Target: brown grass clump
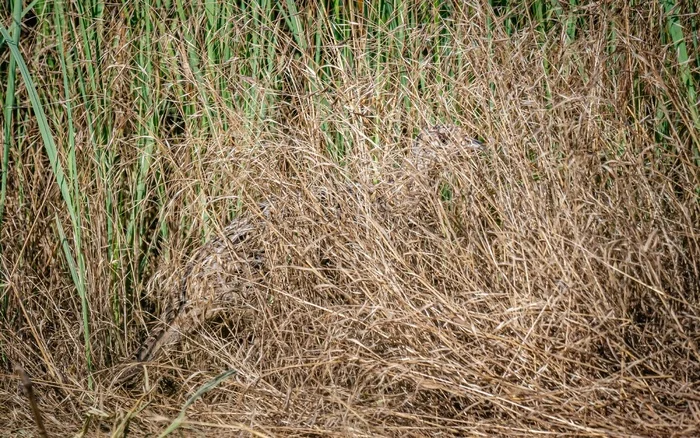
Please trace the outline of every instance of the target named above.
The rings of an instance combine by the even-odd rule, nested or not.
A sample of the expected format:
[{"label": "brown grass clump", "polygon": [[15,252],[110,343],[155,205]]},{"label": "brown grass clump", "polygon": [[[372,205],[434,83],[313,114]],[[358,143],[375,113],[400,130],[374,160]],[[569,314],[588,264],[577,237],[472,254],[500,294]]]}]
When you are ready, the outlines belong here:
[{"label": "brown grass clump", "polygon": [[[490,13],[482,10],[472,17],[457,16],[451,48],[462,63],[456,76],[441,76],[447,64],[390,66],[381,75],[358,68],[342,70],[330,89],[309,91],[308,59],[281,52],[279,102],[265,118],[248,124],[245,112],[231,109],[215,98],[202,105],[196,92],[184,100],[203,112],[215,109],[214,123],[201,131],[183,119],[184,129],[151,131],[155,142],[139,224],[130,243],[126,223],[132,204],[116,196],[132,194],[139,157],[137,126],[145,121],[128,116],[110,138],[109,188],[98,178],[86,120],[77,108],[78,178],[83,196],[83,241],[89,294],[93,381],[87,379],[80,306],[54,223],[68,220],[32,121],[24,122],[25,156],[14,156],[2,233],[5,308],[0,318],[0,346],[6,367],[0,380],[0,428],[16,436],[34,430],[31,408],[8,365],[20,363],[31,377],[49,435],[145,436],[162,432],[186,408],[176,424],[183,436],[468,436],[472,435],[689,436],[700,435],[700,258],[697,149],[698,127],[682,114],[663,140],[647,104],[665,92],[672,108],[688,110],[681,84],[655,73],[667,62],[648,28],[629,26],[613,52],[603,50],[609,34],[590,24],[587,43],[542,42],[536,28],[509,35],[496,25],[490,38],[483,34]],[[146,363],[144,373],[129,386],[116,383],[128,357],[158,324],[157,317],[188,276],[192,256],[240,217],[252,221],[255,231],[246,245],[264,255],[260,264],[229,280],[213,267],[218,287],[247,285],[227,303],[217,302],[220,313],[201,322]],[[484,143],[480,151],[435,160],[428,171],[410,163],[412,141],[420,129],[438,119],[459,125]],[[126,69],[114,80],[112,106],[128,113],[138,105],[127,84],[132,71]],[[224,76],[238,93],[249,78],[230,76],[231,66],[215,65],[201,71],[208,92],[216,96],[216,82]],[[104,46],[104,62],[124,67],[125,45]],[[37,85],[54,80],[48,68],[34,65]],[[250,257],[247,246],[238,246],[221,257]],[[410,76],[440,78],[419,89]],[[120,22],[102,31],[119,39]],[[591,8],[591,19],[615,19]],[[399,82],[401,67],[408,67],[408,82]],[[644,91],[653,98],[635,100],[631,95]],[[428,30],[415,28],[410,37],[418,39]],[[57,144],[67,141],[57,129]]]}]

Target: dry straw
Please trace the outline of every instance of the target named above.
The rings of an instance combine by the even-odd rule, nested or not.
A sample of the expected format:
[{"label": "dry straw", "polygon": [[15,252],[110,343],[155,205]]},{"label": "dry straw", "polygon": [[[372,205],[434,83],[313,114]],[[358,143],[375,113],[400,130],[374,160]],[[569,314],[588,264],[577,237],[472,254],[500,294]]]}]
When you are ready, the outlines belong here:
[{"label": "dry straw", "polygon": [[[57,2],[15,13],[23,27],[12,55],[23,59],[22,79],[6,74],[10,52],[0,51],[0,80],[9,85],[3,139],[0,320],[0,436],[36,433],[35,416],[12,371],[15,364],[26,370],[48,435],[173,436],[527,436],[545,434],[585,436],[697,436],[700,432],[700,279],[697,82],[696,42],[682,31],[697,28],[697,13],[665,2],[630,7],[627,2],[582,6],[537,1],[492,7],[485,2],[420,3],[352,2],[341,4],[290,2],[247,7],[236,2],[179,2],[81,5]],[[128,384],[116,384],[140,344],[162,327],[161,315],[185,285],[188,296],[214,297],[167,346],[147,355]],[[440,123],[459,126],[482,143],[459,144],[467,154],[437,148],[420,155],[413,145],[422,128]],[[225,240],[229,223],[252,223],[244,239]],[[416,154],[430,158],[428,167],[411,160]]]}]

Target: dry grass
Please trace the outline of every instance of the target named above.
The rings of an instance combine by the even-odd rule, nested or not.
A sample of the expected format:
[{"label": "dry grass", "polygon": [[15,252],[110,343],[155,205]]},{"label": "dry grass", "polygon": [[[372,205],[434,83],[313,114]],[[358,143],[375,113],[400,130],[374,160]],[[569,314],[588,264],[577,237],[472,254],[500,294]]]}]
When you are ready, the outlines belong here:
[{"label": "dry grass", "polygon": [[[64,260],[54,221],[68,221],[32,120],[22,122],[24,143],[15,150],[1,239],[7,309],[0,320],[0,346],[6,366],[0,381],[0,422],[5,433],[21,436],[35,430],[30,407],[9,364],[21,364],[32,378],[48,433],[56,437],[69,434],[139,436],[163,432],[195,391],[229,369],[236,371],[187,407],[183,436],[465,436],[469,435],[690,436],[700,435],[700,305],[698,169],[691,146],[700,133],[690,120],[682,85],[658,73],[668,61],[649,28],[633,28],[618,38],[615,52],[607,53],[608,34],[592,25],[584,40],[567,45],[553,38],[542,45],[535,29],[485,38],[486,12],[458,23],[451,49],[464,63],[459,75],[447,79],[439,74],[444,66],[406,62],[415,78],[422,70],[442,79],[422,88],[396,80],[397,71],[376,72],[347,68],[320,101],[298,84],[311,80],[303,58],[291,56],[278,60],[289,81],[279,86],[281,99],[265,120],[249,122],[246,114],[211,102],[217,121],[204,136],[189,130],[151,132],[156,142],[146,186],[143,224],[130,247],[122,223],[112,224],[121,248],[117,262],[108,259],[108,223],[115,216],[128,217],[131,204],[123,201],[107,212],[105,200],[114,193],[129,196],[138,158],[134,95],[128,91],[130,72],[123,45],[105,46],[104,62],[118,70],[111,105],[125,117],[107,145],[115,154],[110,188],[94,177],[87,121],[76,115],[79,180],[84,196],[84,239],[95,384],[88,388],[79,303]],[[249,302],[235,306],[150,362],[142,383],[128,389],[112,384],[124,361],[144,337],[169,294],[176,290],[190,254],[239,214],[267,221],[255,241],[266,249],[265,273]],[[415,169],[402,165],[417,129],[438,118],[458,124],[483,139],[485,150],[456,162],[443,162],[426,184],[400,185]],[[677,123],[661,141],[653,105],[661,89]],[[38,84],[51,83],[51,70],[36,63],[33,73]],[[342,135],[345,152],[339,159],[334,136],[320,130],[323,123]],[[258,201],[273,200],[270,217],[256,215]],[[205,73],[205,81],[228,74],[223,66]],[[247,79],[226,76],[235,94]],[[179,99],[201,104],[195,92]],[[121,22],[103,32],[118,36]],[[66,142],[56,124],[57,143]]]}]

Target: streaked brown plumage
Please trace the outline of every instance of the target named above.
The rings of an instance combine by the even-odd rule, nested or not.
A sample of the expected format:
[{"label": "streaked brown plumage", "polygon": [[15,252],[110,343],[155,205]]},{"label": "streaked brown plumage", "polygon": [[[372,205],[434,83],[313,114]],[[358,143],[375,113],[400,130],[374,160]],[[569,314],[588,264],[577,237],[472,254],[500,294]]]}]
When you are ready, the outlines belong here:
[{"label": "streaked brown plumage", "polygon": [[[209,319],[224,307],[230,308],[243,307],[253,298],[256,288],[264,282],[266,258],[261,237],[266,230],[268,207],[264,206],[259,214],[245,216],[235,220],[213,239],[195,251],[187,264],[176,293],[172,294],[157,325],[131,358],[136,364],[152,360],[164,346],[177,342],[182,336],[193,331],[201,323]],[[480,143],[469,136],[461,128],[451,125],[439,125],[422,130],[414,141],[409,160],[419,175],[427,176],[436,162],[451,160],[483,147]],[[119,378],[119,382],[123,383],[131,379],[142,369],[138,366],[131,366]],[[325,199],[322,193],[319,198]]]}]

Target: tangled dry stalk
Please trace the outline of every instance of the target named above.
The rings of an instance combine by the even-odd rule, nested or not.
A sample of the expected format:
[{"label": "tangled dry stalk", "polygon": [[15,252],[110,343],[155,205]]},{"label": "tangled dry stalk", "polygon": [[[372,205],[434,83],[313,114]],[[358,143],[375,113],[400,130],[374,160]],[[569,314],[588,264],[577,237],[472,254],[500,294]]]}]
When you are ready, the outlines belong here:
[{"label": "tangled dry stalk", "polygon": [[[222,113],[229,125],[207,138],[179,136],[158,143],[149,198],[169,200],[152,213],[150,232],[164,237],[140,236],[152,244],[141,283],[129,285],[103,261],[109,211],[104,211],[106,188],[92,185],[88,174],[81,175],[90,200],[85,228],[96,370],[94,387],[88,388],[82,361],[79,310],[53,226],[56,215],[65,214],[38,148],[32,167],[12,171],[34,191],[9,193],[3,236],[2,270],[7,273],[10,312],[0,321],[2,354],[31,374],[48,433],[59,436],[83,429],[87,435],[138,436],[161,432],[186,405],[185,436],[436,436],[565,434],[579,436],[692,436],[700,434],[700,305],[698,169],[691,155],[693,132],[676,132],[667,149],[657,144],[647,120],[629,120],[627,102],[621,97],[632,85],[613,81],[599,65],[600,52],[574,49],[582,66],[598,73],[591,81],[556,73],[546,79],[532,68],[536,36],[500,40],[490,47],[473,32],[464,52],[472,76],[455,78],[452,98],[428,88],[414,98],[416,113],[402,122],[398,107],[381,106],[375,119],[357,118],[341,109],[357,89],[375,89],[381,102],[393,102],[395,95],[370,76],[347,76],[346,88],[335,90],[339,105],[326,120],[335,120],[352,143],[341,160],[328,151],[329,139],[320,132],[318,114],[326,114],[303,94],[294,94],[276,124],[244,128],[242,114]],[[253,217],[265,224],[253,237],[265,260],[242,260],[246,274],[215,280],[239,291],[216,318],[200,323],[178,343],[146,363],[144,377],[128,388],[114,383],[124,368],[122,362],[155,326],[171,292],[178,289],[195,249],[219,236],[231,215]],[[452,106],[457,101],[466,112],[446,116],[483,140],[483,152],[441,161],[426,180],[404,165],[416,132],[439,102]],[[15,435],[32,429],[32,412],[10,369],[0,378],[0,425]],[[128,172],[130,160],[136,160],[127,129],[112,145],[122,154],[114,173]],[[194,391],[231,369],[230,375],[190,404],[184,405]],[[658,62],[653,52],[629,39],[619,51],[647,54],[646,63]],[[129,317],[114,325],[114,290],[123,298],[115,312]],[[294,78],[305,70],[292,59],[287,67]],[[117,104],[129,109],[130,95],[125,92]],[[555,104],[542,95],[545,79]],[[565,65],[570,51],[554,52]],[[271,204],[267,215],[260,210],[260,202]]]}]

